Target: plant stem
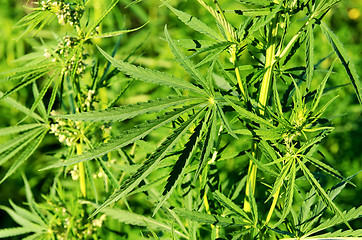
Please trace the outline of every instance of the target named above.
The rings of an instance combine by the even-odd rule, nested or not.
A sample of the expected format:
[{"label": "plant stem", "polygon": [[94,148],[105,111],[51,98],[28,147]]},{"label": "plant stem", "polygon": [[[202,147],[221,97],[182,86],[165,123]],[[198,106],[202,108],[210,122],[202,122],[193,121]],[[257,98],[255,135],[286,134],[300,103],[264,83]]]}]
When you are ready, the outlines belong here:
[{"label": "plant stem", "polygon": [[247,96],[245,92],[245,90],[241,80],[239,68],[236,65],[235,68],[235,72],[237,79],[239,87],[241,91],[242,95],[243,96],[245,100],[247,100]]},{"label": "plant stem", "polygon": [[266,71],[263,77],[261,88],[260,92],[258,105],[259,109],[260,115],[264,115],[265,113],[265,109],[269,93],[270,84],[272,79],[273,67],[273,66],[275,62],[275,52],[276,44],[275,40],[277,33],[277,17],[273,20],[268,40],[269,45],[266,52],[266,58],[265,67]]},{"label": "plant stem", "polygon": [[279,59],[285,56],[289,51],[295,43],[305,30],[309,24],[313,23],[314,15],[315,14],[312,14],[307,21],[300,29],[292,38],[284,48],[282,52],[280,47],[278,50],[276,54],[275,53],[275,58]]},{"label": "plant stem", "polygon": [[[252,161],[251,159],[249,162],[248,175],[246,184],[246,188],[245,193],[246,197],[244,203],[244,211],[247,212],[251,212],[251,205],[249,201],[250,194],[254,194],[255,190],[256,179],[257,167]],[[258,157],[256,156],[258,152],[257,149],[257,145],[254,141],[252,144],[252,155],[256,158]]]},{"label": "plant stem", "polygon": [[[275,17],[272,22],[270,28],[268,39],[268,47],[266,51],[266,58],[265,67],[266,71],[263,77],[261,87],[259,98],[258,106],[260,115],[264,115],[270,88],[273,72],[273,66],[275,62],[275,55],[276,43],[277,27],[277,23],[278,17]],[[257,167],[251,159],[249,163],[248,175],[245,194],[246,196],[244,203],[244,211],[251,212],[251,206],[249,200],[250,194],[254,195],[256,182]],[[257,143],[253,141],[252,146],[252,153],[254,157],[259,158],[259,151],[257,147]]]},{"label": "plant stem", "polygon": [[[86,197],[86,186],[85,175],[84,166],[83,162],[79,162],[81,163],[78,163],[79,173],[79,180],[81,193],[84,198]],[[83,151],[82,147],[82,143],[77,143],[76,145],[77,155],[81,155]]]},{"label": "plant stem", "polygon": [[264,225],[267,225],[271,218],[273,212],[275,208],[279,195],[280,191],[280,186],[273,196],[273,201],[269,211],[265,222]]}]

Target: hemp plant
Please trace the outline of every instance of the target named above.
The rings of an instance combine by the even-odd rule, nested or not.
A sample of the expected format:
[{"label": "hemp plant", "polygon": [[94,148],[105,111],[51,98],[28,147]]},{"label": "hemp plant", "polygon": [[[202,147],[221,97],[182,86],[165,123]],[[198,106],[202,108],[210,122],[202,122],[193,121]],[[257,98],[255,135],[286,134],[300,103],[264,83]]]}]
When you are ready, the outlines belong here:
[{"label": "hemp plant", "polygon": [[[22,227],[0,230],[0,238],[30,233],[29,239],[104,239],[114,234],[120,237],[134,239],[145,235],[157,239],[350,239],[362,238],[361,229],[352,229],[350,222],[362,216],[362,206],[342,211],[334,200],[347,184],[354,185],[352,176],[347,177],[327,163],[319,150],[322,141],[333,131],[332,118],[325,116],[327,109],[339,96],[326,99],[333,89],[326,87],[337,61],[341,63],[360,103],[362,99],[359,79],[356,69],[339,39],[322,20],[338,0],[274,0],[240,0],[231,9],[215,0],[211,4],[201,0],[194,1],[216,22],[217,31],[201,19],[175,8],[168,2],[161,3],[183,23],[209,40],[187,39],[174,40],[170,35],[168,25],[164,26],[164,38],[177,62],[185,70],[182,77],[140,66],[116,56],[117,44],[111,54],[96,44],[96,38],[111,37],[133,31],[129,30],[101,33],[101,23],[119,2],[114,0],[101,16],[92,23],[89,9],[93,5],[88,1],[49,1],[41,1],[17,26],[27,28],[24,34],[37,33],[55,18],[61,26],[68,25],[73,33],[58,39],[58,45],[43,50],[44,59],[14,70],[8,77],[8,81],[19,81],[13,88],[3,94],[1,100],[12,104],[36,122],[1,129],[0,135],[17,134],[16,138],[10,140],[0,147],[3,163],[13,158],[13,163],[1,182],[9,178],[25,160],[30,157],[46,135],[52,134],[63,144],[51,163],[42,166],[41,170],[56,172],[50,191],[42,205],[35,202],[27,178],[23,175],[30,212],[9,201],[13,209],[2,207]],[[124,78],[171,88],[170,96],[132,104],[115,105],[125,92],[120,92],[109,102],[99,103],[105,92],[112,88],[111,80],[122,74]],[[318,73],[324,60],[315,59],[315,42],[316,30],[324,35],[334,52],[335,59],[323,76]],[[9,96],[31,83],[34,99],[31,109],[21,105]],[[337,179],[338,183],[330,189],[325,188],[315,173],[316,169]],[[146,229],[136,236],[125,230],[114,230],[123,223]],[[153,132],[167,132],[156,147],[151,140]],[[236,176],[224,176],[229,162],[240,169],[232,169]],[[79,195],[75,196],[66,184],[74,186],[74,181],[79,181]],[[302,53],[305,65],[295,65],[292,58]],[[148,211],[134,212],[132,203],[141,204]],[[90,61],[97,50],[104,58]],[[119,127],[120,122],[135,124],[127,129]],[[150,150],[146,153],[137,151],[142,145]],[[109,62],[101,69],[99,62],[105,60]],[[41,80],[43,87],[39,92],[37,82]]]}]

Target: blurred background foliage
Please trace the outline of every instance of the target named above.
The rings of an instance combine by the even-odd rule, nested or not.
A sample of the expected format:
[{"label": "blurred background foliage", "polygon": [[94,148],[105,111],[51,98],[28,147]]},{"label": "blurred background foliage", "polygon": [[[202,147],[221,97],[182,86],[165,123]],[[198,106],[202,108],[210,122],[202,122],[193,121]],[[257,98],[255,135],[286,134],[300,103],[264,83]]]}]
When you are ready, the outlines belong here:
[{"label": "blurred background foliage", "polygon": [[[168,9],[162,6],[160,1],[154,0],[145,0],[130,6],[131,0],[121,0],[118,5],[104,21],[100,31],[111,31],[135,28],[149,21],[145,27],[138,31],[119,37],[107,38],[95,42],[108,52],[113,50],[115,45],[120,44],[115,58],[124,59],[154,69],[165,71],[179,77],[185,77],[184,73],[174,60],[166,42],[163,38],[164,27],[166,23],[172,37],[176,39],[192,38],[201,39],[199,35],[187,27]],[[331,95],[339,94],[339,97],[327,111],[326,115],[334,118],[333,122],[335,129],[332,133],[323,143],[323,154],[330,165],[337,169],[345,176],[351,176],[362,168],[362,109],[358,102],[353,90],[341,65],[336,63],[333,73],[327,83],[328,87],[344,86],[331,91]],[[31,6],[31,1],[0,0],[0,72],[5,72],[22,65],[24,61],[16,60],[26,54],[35,53],[42,54],[47,45],[55,44],[55,36],[65,36],[67,28],[60,28],[56,21],[45,27],[36,37],[32,37],[32,32],[22,38],[18,39],[24,29],[14,27],[17,21],[31,11],[24,5]],[[42,201],[41,193],[46,195],[56,171],[36,171],[48,163],[45,154],[50,154],[59,148],[59,144],[54,137],[48,136],[41,147],[21,168],[19,172],[0,185],[0,205],[8,205],[9,198],[20,204],[25,201],[24,185],[20,173],[24,172],[29,180],[37,200]],[[324,19],[327,24],[336,34],[344,45],[355,65],[359,75],[362,76],[362,0],[345,0],[336,5]],[[173,90],[154,85],[131,81],[123,76],[117,76],[112,82],[105,95],[106,99],[100,99],[100,104],[105,103],[117,95],[119,91],[126,90],[122,98],[118,100],[117,105],[138,102],[174,94]],[[248,164],[248,159],[244,156],[234,158],[225,153],[223,157],[226,161],[220,161],[221,179],[225,179],[225,184],[232,184],[233,179],[242,177],[245,173],[240,173],[237,169],[242,169]],[[357,187],[348,186],[336,200],[341,209],[347,209],[361,205],[362,185],[362,172],[353,179]],[[193,0],[172,0],[168,2],[174,7],[199,18],[211,26],[215,25],[211,16]],[[2,101],[0,107],[0,127],[14,126],[25,116]],[[315,60],[323,59],[333,52],[319,28],[315,29]],[[12,97],[27,106],[31,106],[33,99],[30,86],[12,95]],[[94,6],[89,14],[91,19],[96,19],[111,1],[90,1]],[[161,131],[150,136],[151,142],[138,147],[150,150],[164,137]],[[315,78],[322,78],[335,56],[331,56],[321,63],[321,70],[315,73]],[[133,197],[132,202],[137,212],[150,211],[142,203],[142,197]],[[0,210],[0,224],[1,228],[13,226],[13,223],[4,212]],[[221,5],[225,10],[238,9],[238,2],[234,0],[219,1]],[[300,52],[292,58],[292,66],[304,65],[304,53]],[[0,91],[7,91],[14,83],[5,81],[2,74],[0,81]],[[242,19],[240,16],[226,13],[226,17],[237,26]],[[336,183],[334,179],[328,178],[321,181],[325,186],[330,187]],[[250,144],[246,141],[239,141],[230,145],[242,150],[244,144]],[[101,60],[100,64],[106,65],[103,57],[94,49],[90,49],[91,53],[98,55]],[[3,176],[9,166],[5,165],[0,167],[0,175]],[[84,83],[89,82],[89,76],[85,75]],[[292,31],[297,31],[299,27],[295,27]],[[0,144],[7,139],[0,139]],[[222,139],[227,143],[230,139]],[[330,100],[326,96],[325,101]],[[125,126],[119,126],[120,130]]]}]

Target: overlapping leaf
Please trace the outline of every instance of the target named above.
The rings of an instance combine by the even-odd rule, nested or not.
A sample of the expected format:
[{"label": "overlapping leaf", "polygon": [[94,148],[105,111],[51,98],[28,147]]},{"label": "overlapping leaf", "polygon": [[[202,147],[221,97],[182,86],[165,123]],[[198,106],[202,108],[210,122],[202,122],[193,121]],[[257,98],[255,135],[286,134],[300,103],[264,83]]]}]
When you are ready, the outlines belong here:
[{"label": "overlapping leaf", "polygon": [[323,21],[319,26],[321,27],[322,31],[326,36],[329,42],[340,60],[353,86],[359,101],[362,105],[362,97],[360,81],[355,67],[353,63],[349,57],[346,50],[345,50],[343,45],[338,38],[328,27]]},{"label": "overlapping leaf", "polygon": [[161,111],[177,105],[183,106],[182,105],[190,104],[193,102],[202,101],[204,100],[199,98],[185,97],[170,97],[162,99],[150,100],[146,102],[142,102],[135,104],[125,105],[118,107],[109,108],[105,110],[92,111],[73,114],[63,115],[56,115],[52,117],[57,118],[63,118],[78,121],[96,122],[100,121],[104,122],[117,121],[121,121],[135,117],[139,115],[152,113]]},{"label": "overlapping leaf", "polygon": [[169,112],[161,116],[154,120],[149,121],[136,126],[128,131],[123,132],[120,136],[110,139],[107,143],[103,143],[96,148],[92,150],[87,151],[82,155],[78,155],[73,157],[68,160],[63,162],[59,162],[45,168],[43,170],[57,167],[66,166],[88,160],[94,159],[102,156],[114,150],[118,149],[136,141],[144,137],[154,130],[167,124],[174,120],[175,120],[183,114],[193,109],[199,105],[195,104],[190,106],[183,108],[178,109],[172,112]]},{"label": "overlapping leaf", "polygon": [[152,229],[159,229],[171,232],[173,231],[179,236],[184,238],[188,237],[184,234],[174,229],[168,224],[154,219],[150,217],[148,217],[127,211],[119,209],[111,208],[106,208],[101,211],[101,212],[106,214],[108,218],[109,217],[123,223],[139,226],[143,226],[148,227]]},{"label": "overlapping leaf", "polygon": [[191,211],[184,209],[179,208],[175,208],[174,211],[180,216],[202,224],[209,224],[226,227],[239,227],[244,226],[249,224],[245,222],[244,218],[238,217],[225,217],[217,215],[212,214],[208,214],[195,211]]},{"label": "overlapping leaf", "polygon": [[219,35],[211,28],[209,26],[198,19],[186,13],[181,11],[174,8],[168,4],[166,4],[166,5],[170,10],[176,14],[179,19],[191,28],[198,32],[199,32],[208,36],[216,40],[221,40]]},{"label": "overlapping leaf", "polygon": [[[360,218],[362,217],[362,206],[361,206],[357,208],[353,208],[348,211],[344,211],[342,214],[343,218],[342,218],[338,215],[336,215],[330,219],[324,220],[321,224],[314,228],[306,234],[305,233],[304,237],[307,237],[317,233],[331,227],[335,226],[344,222],[345,221],[349,221]],[[344,233],[347,235],[342,234],[338,235],[338,231],[334,233],[329,233],[331,237],[345,237],[350,236],[347,234],[360,234],[357,236],[362,236],[361,229],[354,231],[350,230]],[[324,234],[327,236],[328,238],[328,234]],[[319,237],[323,236],[322,234],[321,236],[317,236]]]},{"label": "overlapping leaf", "polygon": [[202,111],[200,111],[192,116],[173,132],[161,145],[142,165],[139,169],[122,183],[121,187],[106,200],[92,215],[93,216],[104,208],[117,201],[129,193],[145,178],[150,174],[153,170],[163,159],[166,155],[175,145],[180,139],[194,124],[199,118]]},{"label": "overlapping leaf", "polygon": [[189,90],[202,95],[206,95],[203,90],[188,82],[179,78],[170,75],[163,72],[156,71],[136,66],[121,60],[118,60],[112,57],[102,50],[103,49],[98,48],[101,53],[106,57],[108,61],[110,61],[112,65],[122,72],[132,77],[141,81],[172,87],[185,90]]},{"label": "overlapping leaf", "polygon": [[316,191],[319,196],[320,196],[322,200],[336,215],[336,216],[340,217],[341,221],[342,221],[350,228],[351,228],[347,221],[346,217],[344,215],[331,199],[310,171],[301,160],[298,159],[298,161],[299,165],[307,178],[309,182]]},{"label": "overlapping leaf", "polygon": [[31,137],[36,140],[28,140],[27,145],[19,155],[14,161],[10,168],[6,173],[4,177],[0,180],[0,183],[4,182],[7,178],[11,176],[24,162],[34,153],[37,148],[41,143],[47,132],[47,130],[45,129],[41,129],[39,133]]},{"label": "overlapping leaf", "polygon": [[158,210],[163,204],[170,196],[172,193],[174,189],[178,184],[183,174],[185,167],[189,164],[191,157],[192,157],[195,150],[200,139],[200,135],[202,134],[202,129],[204,122],[205,121],[201,121],[197,126],[194,131],[189,140],[185,145],[185,147],[178,159],[172,168],[172,170],[170,173],[163,191],[162,195],[163,195],[160,201],[156,207],[154,211],[155,214]]},{"label": "overlapping leaf", "polygon": [[166,27],[165,26],[164,32],[170,48],[176,59],[179,63],[186,71],[192,78],[196,80],[198,84],[201,84],[206,91],[209,92],[211,86],[208,86],[205,79],[195,67],[195,66],[190,59],[186,58],[186,57],[175,44],[171,38],[168,32]]}]

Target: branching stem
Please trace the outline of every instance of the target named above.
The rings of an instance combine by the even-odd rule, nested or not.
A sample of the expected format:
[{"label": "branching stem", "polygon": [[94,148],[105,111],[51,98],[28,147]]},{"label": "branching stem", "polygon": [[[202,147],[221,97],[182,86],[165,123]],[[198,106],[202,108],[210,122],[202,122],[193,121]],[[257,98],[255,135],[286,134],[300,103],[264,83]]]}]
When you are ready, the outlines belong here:
[{"label": "branching stem", "polygon": [[[268,39],[268,47],[266,53],[266,58],[265,67],[266,71],[263,77],[260,92],[258,106],[260,115],[264,115],[268,97],[269,93],[269,89],[271,84],[273,72],[273,66],[275,62],[275,55],[276,43],[277,29],[278,31],[277,25],[278,17],[275,17],[271,24]],[[246,196],[244,204],[244,211],[251,212],[251,206],[249,200],[250,194],[254,194],[255,190],[257,169],[257,166],[250,159],[248,173],[248,177],[246,185],[246,190],[245,192]],[[255,142],[252,142],[252,153],[254,157],[259,158],[259,151]]]}]

